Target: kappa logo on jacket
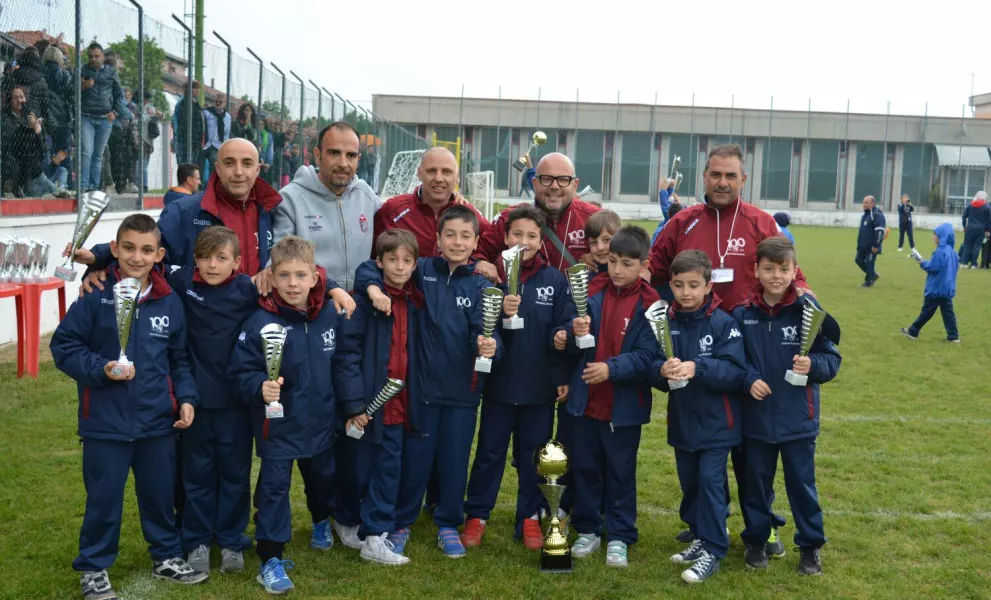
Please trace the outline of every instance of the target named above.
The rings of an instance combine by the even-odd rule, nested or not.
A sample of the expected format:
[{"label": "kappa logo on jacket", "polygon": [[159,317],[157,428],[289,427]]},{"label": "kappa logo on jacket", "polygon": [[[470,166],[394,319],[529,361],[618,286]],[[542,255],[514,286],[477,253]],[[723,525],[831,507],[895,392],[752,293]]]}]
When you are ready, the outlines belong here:
[{"label": "kappa logo on jacket", "polygon": [[783,338],[783,343],[787,345],[794,344],[798,344],[798,326],[785,326],[781,328]]},{"label": "kappa logo on jacket", "polygon": [[197,294],[192,290],[191,289],[186,291],[187,295],[199,301],[200,302],[205,302],[205,298]]},{"label": "kappa logo on jacket", "polygon": [[336,333],[334,329],[330,329],[321,334],[324,344],[324,351],[328,351],[333,350],[336,346],[336,342],[335,337]]},{"label": "kappa logo on jacket", "polygon": [[238,341],[242,343],[246,343],[246,332],[242,331],[238,337]]},{"label": "kappa logo on jacket", "polygon": [[393,218],[393,223],[397,223],[402,219],[410,212],[410,208],[406,208]]},{"label": "kappa logo on jacket", "polygon": [[151,326],[151,336],[168,338],[168,332],[170,321],[169,316],[153,316],[148,318]]},{"label": "kappa logo on jacket", "polygon": [[742,337],[742,336],[741,332],[736,328],[732,328],[728,336],[729,339],[738,338]]},{"label": "kappa logo on jacket", "polygon": [[713,337],[708,334],[699,339],[700,356],[704,356],[711,355],[711,350],[713,343]]},{"label": "kappa logo on jacket", "polygon": [[194,218],[193,221],[194,226],[199,226],[208,227],[213,225],[213,221],[208,219],[202,219]]},{"label": "kappa logo on jacket", "polygon": [[555,291],[553,286],[536,287],[537,298],[536,302],[539,304],[552,305]]}]

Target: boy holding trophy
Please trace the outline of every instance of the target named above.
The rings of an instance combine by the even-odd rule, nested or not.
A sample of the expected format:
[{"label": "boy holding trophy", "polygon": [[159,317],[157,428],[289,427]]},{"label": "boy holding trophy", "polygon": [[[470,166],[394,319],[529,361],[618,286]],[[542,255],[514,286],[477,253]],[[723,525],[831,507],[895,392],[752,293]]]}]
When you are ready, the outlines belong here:
[{"label": "boy holding trophy", "polygon": [[682,493],[680,516],[688,525],[694,539],[685,550],[670,557],[672,562],[689,566],[681,575],[682,580],[691,584],[703,581],[716,573],[729,548],[729,537],[726,529],[727,463],[731,449],[741,443],[739,391],[745,374],[745,362],[742,336],[734,320],[720,308],[721,300],[712,290],[712,263],[701,250],[684,250],[670,264],[672,305],[660,300],[647,314],[663,351],[663,362],[655,372],[656,387],[669,393],[667,418],[668,442],[675,449],[676,467]]},{"label": "boy holding trophy", "polygon": [[558,331],[564,331],[574,316],[574,306],[567,289],[567,281],[561,272],[547,264],[541,252],[545,219],[542,212],[528,204],[520,204],[496,225],[504,227],[507,249],[496,266],[508,292],[504,298],[502,340],[506,350],[486,383],[478,443],[469,481],[465,506],[467,520],[461,538],[465,547],[480,546],[488,520],[495,505],[505,466],[508,446],[512,435],[518,478],[515,534],[529,550],[538,550],[544,545],[538,514],[542,500],[536,469],[532,459],[537,448],[551,437],[555,403],[566,399],[568,374],[564,354],[553,350],[553,338]]},{"label": "boy holding trophy", "polygon": [[239,396],[248,404],[260,463],[257,488],[256,550],[262,563],[256,580],[270,593],[285,593],[294,587],[284,570],[293,563],[283,560],[283,550],[291,535],[289,492],[294,461],[302,476],[313,525],[310,546],[323,551],[333,545],[330,521],[334,467],[332,444],[339,405],[362,400],[362,387],[359,369],[360,351],[348,323],[327,299],[325,273],[315,265],[313,244],[293,235],[280,240],[271,250],[275,287],[272,294],[260,300],[260,308],[246,320],[231,357],[228,375]]},{"label": "boy holding trophy", "polygon": [[[501,353],[501,341],[495,330],[502,307],[503,293],[475,272],[475,263],[471,258],[479,240],[479,222],[472,208],[455,204],[442,213],[437,222],[437,242],[441,256],[418,259],[412,278],[414,287],[424,295],[424,309],[416,312],[415,327],[417,333],[412,357],[414,386],[410,388],[402,462],[402,478],[396,509],[394,548],[401,553],[405,549],[410,527],[418,516],[431,471],[435,466],[439,481],[439,499],[433,517],[438,529],[437,545],[448,558],[459,558],[467,554],[457,529],[464,522],[464,498],[479,401],[484,380],[481,375]],[[367,294],[373,305],[383,308],[391,301],[383,291],[383,272],[374,261],[365,261],[356,270],[355,291]]]},{"label": "boy holding trophy", "polygon": [[[587,315],[574,319],[568,335],[568,348],[580,357],[570,379],[566,410],[575,417],[572,431],[575,441],[570,458],[575,492],[571,523],[579,535],[572,548],[573,558],[586,557],[600,548],[603,529],[602,511],[604,506],[605,527],[610,537],[606,553],[606,565],[620,568],[628,566],[628,545],[637,542],[636,513],[636,466],[642,426],[650,421],[652,395],[648,379],[657,355],[657,344],[644,317],[644,310],[659,298],[657,294],[640,276],[641,269],[647,264],[650,247],[648,234],[639,227],[629,226],[619,230],[611,241],[609,261],[609,283],[602,291],[590,297],[580,293],[583,286],[570,281],[578,315],[586,312],[581,304],[587,303]],[[596,345],[582,349],[575,340],[591,333]]]},{"label": "boy holding trophy", "polygon": [[766,568],[768,564],[766,541],[771,532],[770,496],[779,453],[783,467],[784,480],[797,530],[793,540],[801,552],[798,572],[809,575],[822,574],[820,548],[826,541],[815,479],[814,457],[819,425],[820,385],[832,380],[838,372],[842,358],[834,344],[839,342],[839,327],[808,294],[798,297],[794,284],[797,268],[795,247],[785,237],[772,237],[761,242],[757,249],[756,275],[759,281],[748,299],[734,310],[733,315],[743,332],[747,358],[747,371],[743,389],[751,396],[743,401],[743,434],[747,459],[745,497],[741,501],[747,526],[741,537],[747,545],[745,560],[750,568]]},{"label": "boy holding trophy", "polygon": [[123,507],[123,495],[129,471],[133,468],[142,529],[154,562],[153,577],[185,584],[203,583],[209,575],[192,569],[184,560],[172,502],[176,458],[173,431],[191,426],[198,397],[186,349],[185,319],[181,303],[157,267],[164,254],[155,220],[137,213],[124,219],[110,248],[117,260],[109,268],[109,284],[103,292],[88,294],[73,304],[52,338],[50,345],[56,367],[77,381],[79,393],[79,434],[83,442],[83,472],[87,501],[74,569],[80,572],[84,600],[108,600],[116,598],[106,570],[114,564],[117,555]]}]

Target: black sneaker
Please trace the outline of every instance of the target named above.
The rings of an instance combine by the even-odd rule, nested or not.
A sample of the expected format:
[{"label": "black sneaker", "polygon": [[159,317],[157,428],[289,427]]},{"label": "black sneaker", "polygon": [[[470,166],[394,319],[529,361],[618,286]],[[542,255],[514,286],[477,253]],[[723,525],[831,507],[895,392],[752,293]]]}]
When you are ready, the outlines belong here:
[{"label": "black sneaker", "polygon": [[689,568],[682,572],[681,577],[684,582],[690,584],[699,583],[709,578],[713,575],[718,572],[720,565],[719,559],[707,551],[702,550],[700,558]]},{"label": "black sneaker", "polygon": [[800,560],[798,568],[799,573],[805,575],[820,575],[823,573],[819,548],[800,548]]},{"label": "black sneaker", "polygon": [[201,583],[205,581],[209,578],[209,574],[194,569],[184,560],[180,557],[175,557],[162,561],[155,561],[153,568],[153,577],[158,579],[167,580],[187,585],[192,585]]},{"label": "black sneaker", "polygon": [[117,600],[118,598],[112,587],[106,570],[91,572],[83,572],[80,577],[81,589],[84,600]]},{"label": "black sneaker", "polygon": [[772,528],[770,537],[768,538],[766,546],[766,552],[769,558],[783,558],[786,554],[785,547],[778,534],[778,528]]},{"label": "black sneaker", "polygon": [[767,569],[769,561],[766,545],[755,545],[747,544],[745,552],[745,560],[747,567],[757,569]]},{"label": "black sneaker", "polygon": [[677,534],[676,539],[679,543],[686,544],[690,544],[695,538],[694,534],[692,533],[690,529],[685,529]]}]

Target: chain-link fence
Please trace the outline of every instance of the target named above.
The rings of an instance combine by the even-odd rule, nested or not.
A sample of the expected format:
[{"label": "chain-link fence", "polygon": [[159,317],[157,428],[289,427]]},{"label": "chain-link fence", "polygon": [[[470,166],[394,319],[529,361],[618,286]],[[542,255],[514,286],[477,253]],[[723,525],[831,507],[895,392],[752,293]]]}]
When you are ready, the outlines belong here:
[{"label": "chain-link fence", "polygon": [[176,177],[181,165],[196,165],[204,186],[221,142],[234,136],[249,139],[259,148],[264,178],[277,188],[286,184],[300,166],[310,164],[319,129],[336,120],[345,120],[357,128],[362,142],[358,176],[381,190],[392,157],[398,152],[423,149],[430,144],[423,136],[381,118],[294,70],[294,65],[271,63],[260,49],[233,50],[223,37],[223,31],[205,31],[198,45],[190,25],[177,17],[165,24],[145,16],[139,2],[123,4],[114,0],[86,0],[78,13],[72,1],[0,0],[0,62],[3,66],[0,165],[2,169],[0,215],[72,212],[77,194],[94,189],[108,191],[117,210],[161,207],[164,192],[181,183]]}]

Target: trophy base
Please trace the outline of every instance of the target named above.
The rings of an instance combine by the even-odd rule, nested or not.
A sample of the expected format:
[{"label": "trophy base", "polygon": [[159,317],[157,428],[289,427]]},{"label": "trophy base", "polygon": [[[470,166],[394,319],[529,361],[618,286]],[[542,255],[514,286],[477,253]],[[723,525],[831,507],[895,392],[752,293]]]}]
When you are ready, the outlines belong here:
[{"label": "trophy base", "polygon": [[265,408],[266,418],[269,419],[279,419],[284,417],[284,407],[278,401],[266,404]]},{"label": "trophy base", "polygon": [[794,386],[803,387],[807,385],[808,379],[808,375],[800,375],[789,369],[786,373],[785,378],[786,382]]},{"label": "trophy base", "polygon": [[583,336],[579,336],[575,338],[577,347],[580,349],[586,349],[595,347],[595,338],[592,334],[588,334]]},{"label": "trophy base", "polygon": [[347,435],[352,438],[357,439],[361,439],[365,433],[363,429],[361,429],[356,426],[352,424],[347,429]]},{"label": "trophy base", "polygon": [[492,360],[488,358],[482,357],[477,357],[475,364],[475,371],[483,373],[491,373]]},{"label": "trophy base", "polygon": [[512,164],[514,168],[520,172],[525,172],[526,168],[526,162],[523,160],[518,160],[512,163]]},{"label": "trophy base", "polygon": [[573,570],[573,560],[569,549],[567,553],[560,555],[554,555],[541,552],[540,568],[541,572],[550,573],[571,573]]},{"label": "trophy base", "polygon": [[132,363],[125,357],[118,358],[117,365],[111,368],[111,373],[115,376],[123,376],[127,369]]},{"label": "trophy base", "polygon": [[510,330],[516,330],[524,328],[524,319],[517,316],[512,317],[503,319],[503,329]]},{"label": "trophy base", "polygon": [[61,266],[55,268],[54,276],[66,282],[72,282],[76,279],[77,273],[75,270]]},{"label": "trophy base", "polygon": [[689,380],[668,380],[667,382],[670,390],[680,389],[685,387],[689,384]]}]

